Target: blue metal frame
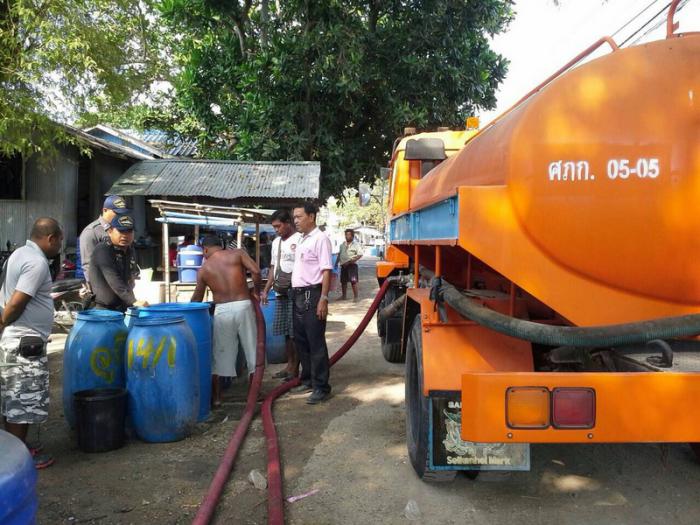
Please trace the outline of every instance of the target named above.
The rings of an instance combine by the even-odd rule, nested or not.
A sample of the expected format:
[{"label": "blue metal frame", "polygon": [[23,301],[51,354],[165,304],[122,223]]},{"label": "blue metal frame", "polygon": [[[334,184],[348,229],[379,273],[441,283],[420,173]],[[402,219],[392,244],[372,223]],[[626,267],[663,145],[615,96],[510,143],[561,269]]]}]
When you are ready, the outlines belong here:
[{"label": "blue metal frame", "polygon": [[389,233],[391,241],[424,240],[442,240],[457,239],[459,231],[458,214],[458,197],[454,196],[422,209],[407,213],[395,218],[391,221]]}]

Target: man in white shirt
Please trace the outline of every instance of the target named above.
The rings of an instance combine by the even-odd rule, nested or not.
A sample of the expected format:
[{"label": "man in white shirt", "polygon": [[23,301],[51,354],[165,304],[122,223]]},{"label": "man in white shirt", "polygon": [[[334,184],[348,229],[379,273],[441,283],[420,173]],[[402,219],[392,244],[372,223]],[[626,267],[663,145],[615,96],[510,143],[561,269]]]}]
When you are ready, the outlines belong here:
[{"label": "man in white shirt", "polygon": [[284,209],[279,209],[271,216],[271,223],[277,235],[272,244],[269,273],[267,282],[261,297],[262,304],[267,304],[269,292],[274,287],[276,295],[275,311],[272,331],[273,335],[285,335],[287,364],[286,368],[272,376],[286,381],[298,376],[299,370],[299,360],[294,343],[293,314],[293,304],[290,297],[291,277],[294,265],[295,253],[301,234],[296,232],[290,212]]}]

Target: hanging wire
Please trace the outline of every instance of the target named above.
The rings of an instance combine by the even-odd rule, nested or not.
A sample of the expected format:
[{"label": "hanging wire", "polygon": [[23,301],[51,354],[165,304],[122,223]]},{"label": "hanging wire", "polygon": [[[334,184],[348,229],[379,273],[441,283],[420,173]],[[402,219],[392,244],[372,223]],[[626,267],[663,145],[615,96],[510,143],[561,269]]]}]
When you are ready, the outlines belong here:
[{"label": "hanging wire", "polygon": [[647,11],[655,4],[660,0],[652,0],[649,4],[640,11],[626,22],[611,35],[612,39],[616,36],[628,26]]},{"label": "hanging wire", "polygon": [[[636,44],[646,36],[666,23],[666,16],[663,15],[668,9],[672,2],[668,2],[665,6],[636,31],[627,38],[619,47],[623,47],[628,42],[632,39],[631,46]],[[689,0],[685,0],[679,4],[675,13],[679,13],[687,4]],[[632,40],[634,37],[652,23],[652,26],[634,40]]]}]

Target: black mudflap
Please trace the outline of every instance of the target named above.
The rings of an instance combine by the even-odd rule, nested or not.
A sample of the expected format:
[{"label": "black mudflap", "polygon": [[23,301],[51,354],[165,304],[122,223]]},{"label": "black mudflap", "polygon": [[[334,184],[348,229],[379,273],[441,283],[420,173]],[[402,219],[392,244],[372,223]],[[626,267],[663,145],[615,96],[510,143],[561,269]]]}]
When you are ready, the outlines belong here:
[{"label": "black mudflap", "polygon": [[464,441],[460,439],[461,423],[461,401],[459,392],[440,392],[430,394],[430,422],[429,445],[430,454],[429,461],[429,468],[436,470],[502,470],[525,471],[530,470],[530,444],[478,443]]}]

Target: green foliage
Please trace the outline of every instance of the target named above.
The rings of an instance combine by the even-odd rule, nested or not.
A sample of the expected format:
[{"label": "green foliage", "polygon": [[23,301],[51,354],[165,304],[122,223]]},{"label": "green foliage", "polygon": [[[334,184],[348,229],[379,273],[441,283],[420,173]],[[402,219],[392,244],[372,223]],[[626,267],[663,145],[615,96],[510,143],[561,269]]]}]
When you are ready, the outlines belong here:
[{"label": "green foliage", "polygon": [[165,75],[168,63],[160,53],[161,43],[165,35],[157,30],[157,13],[151,0],[1,0],[0,5],[0,153],[50,151],[56,142],[76,142],[75,138],[53,124],[48,117],[59,120],[86,111],[108,112],[133,102],[135,94],[142,93],[153,80]]},{"label": "green foliage", "polygon": [[452,1],[434,0],[288,0],[282,3],[263,0],[162,0],[162,11],[173,32],[174,57],[181,71],[175,81],[178,108],[188,114],[193,128],[200,127],[200,150],[205,156],[259,160],[320,160],[322,165],[321,196],[341,195],[344,188],[355,187],[359,180],[373,180],[378,166],[386,164],[393,140],[407,124],[423,129],[445,126],[459,127],[478,109],[495,107],[494,91],[506,73],[507,61],[489,48],[487,36],[503,30],[513,16],[511,0]]},{"label": "green foliage", "polygon": [[387,206],[388,190],[386,181],[378,179],[374,183],[371,188],[371,196],[370,203],[366,206],[360,206],[357,188],[347,188],[343,191],[340,199],[329,199],[327,206],[329,212],[338,216],[339,221],[338,225],[341,229],[350,226],[362,225],[376,228],[380,231],[384,231]]}]

